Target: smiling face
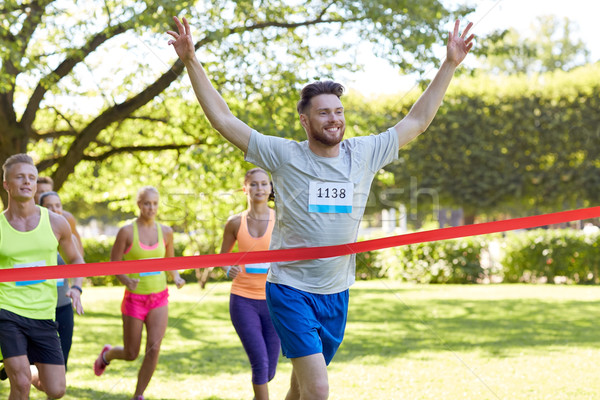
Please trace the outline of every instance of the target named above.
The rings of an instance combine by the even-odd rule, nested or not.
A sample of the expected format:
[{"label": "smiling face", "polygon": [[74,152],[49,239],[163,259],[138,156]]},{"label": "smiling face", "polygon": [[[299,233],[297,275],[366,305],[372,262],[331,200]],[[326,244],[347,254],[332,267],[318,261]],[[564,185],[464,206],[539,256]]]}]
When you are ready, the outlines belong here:
[{"label": "smiling face", "polygon": [[27,201],[33,198],[36,191],[37,179],[38,174],[35,166],[25,163],[19,163],[12,165],[6,173],[6,179],[3,183],[4,188],[12,199],[19,201]]},{"label": "smiling face", "polygon": [[332,147],[336,146],[342,141],[345,131],[345,124],[344,109],[340,100],[335,94],[322,94],[312,98],[306,114],[300,114],[300,121],[307,134],[310,143],[319,147]]},{"label": "smiling face", "polygon": [[243,189],[246,194],[247,194],[249,202],[267,202],[271,193],[271,186],[269,178],[267,174],[263,171],[257,170],[247,177],[244,184]]}]

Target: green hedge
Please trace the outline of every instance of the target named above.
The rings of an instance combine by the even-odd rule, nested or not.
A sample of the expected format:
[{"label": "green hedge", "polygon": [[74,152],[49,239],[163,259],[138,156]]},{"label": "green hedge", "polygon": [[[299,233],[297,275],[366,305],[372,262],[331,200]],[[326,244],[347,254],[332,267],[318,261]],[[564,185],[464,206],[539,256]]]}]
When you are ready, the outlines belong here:
[{"label": "green hedge", "polygon": [[[489,280],[490,276],[506,282],[525,282],[530,283],[545,282],[554,283],[556,277],[560,277],[568,283],[600,283],[600,233],[585,234],[581,231],[569,229],[555,230],[536,229],[524,232],[512,232],[505,235],[490,235],[469,237],[452,240],[414,244],[357,254],[357,279],[370,279],[385,278],[417,283],[475,283]],[[113,238],[102,238],[98,239],[83,239],[86,252],[86,262],[97,262],[109,260]],[[190,244],[186,236],[177,235],[175,242],[175,256],[188,255]],[[88,278],[93,285],[115,285],[120,284],[113,275]],[[489,246],[493,242],[500,247],[501,253],[493,263],[481,261],[489,253]],[[197,277],[193,268],[185,271],[181,275],[189,282],[197,282]],[[216,273],[211,274],[209,280],[219,279],[218,269]]]},{"label": "green hedge", "polygon": [[565,277],[569,283],[598,283],[599,275],[600,251],[598,241],[600,233],[585,234],[581,231],[569,229],[551,230],[537,229],[522,233],[510,233],[504,241],[505,253],[502,262],[505,282],[535,282],[546,281],[554,284],[554,277]]},{"label": "green hedge", "polygon": [[[102,236],[98,238],[85,238],[82,240],[85,253],[85,259],[86,263],[106,262],[110,260],[110,255],[112,247],[114,243],[114,237]],[[174,234],[174,252],[176,256],[188,255],[186,249],[191,246],[188,239],[185,235]],[[96,276],[87,278],[88,283],[90,283],[94,286],[111,286],[120,285],[120,283],[114,275],[109,275],[105,276]],[[188,282],[197,282],[195,270],[191,269],[180,273],[183,278]]]},{"label": "green hedge", "polygon": [[474,283],[484,279],[485,272],[481,264],[480,255],[486,244],[485,240],[480,238],[462,238],[462,239],[434,242],[420,243],[381,250],[377,256],[374,264],[379,271],[379,276],[403,281],[421,283]]}]

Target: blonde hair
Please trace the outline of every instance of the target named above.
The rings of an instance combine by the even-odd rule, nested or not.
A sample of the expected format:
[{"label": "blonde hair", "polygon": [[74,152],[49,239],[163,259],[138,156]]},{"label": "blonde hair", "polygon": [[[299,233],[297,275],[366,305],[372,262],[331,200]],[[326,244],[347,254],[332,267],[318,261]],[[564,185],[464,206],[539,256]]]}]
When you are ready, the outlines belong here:
[{"label": "blonde hair", "polygon": [[139,202],[146,193],[151,192],[157,194],[155,195],[159,195],[159,193],[158,191],[155,187],[151,186],[144,186],[138,190],[137,195],[136,201]]},{"label": "blonde hair", "polygon": [[[2,167],[3,171],[3,179],[5,182],[7,177],[8,173],[12,167],[17,164],[22,163],[31,165],[35,167],[33,160],[28,154],[23,153],[19,153],[11,156],[5,161]],[[36,170],[37,172],[37,167]]]}]

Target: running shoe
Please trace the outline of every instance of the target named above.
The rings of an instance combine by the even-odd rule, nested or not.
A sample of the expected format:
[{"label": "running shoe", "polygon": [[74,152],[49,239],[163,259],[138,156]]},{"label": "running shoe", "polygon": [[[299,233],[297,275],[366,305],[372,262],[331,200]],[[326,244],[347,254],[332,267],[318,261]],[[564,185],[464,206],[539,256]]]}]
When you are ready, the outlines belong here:
[{"label": "running shoe", "polygon": [[109,365],[110,364],[106,362],[104,358],[104,354],[112,348],[109,344],[105,345],[97,358],[94,363],[94,371],[97,376],[101,376],[105,370],[107,365]]}]

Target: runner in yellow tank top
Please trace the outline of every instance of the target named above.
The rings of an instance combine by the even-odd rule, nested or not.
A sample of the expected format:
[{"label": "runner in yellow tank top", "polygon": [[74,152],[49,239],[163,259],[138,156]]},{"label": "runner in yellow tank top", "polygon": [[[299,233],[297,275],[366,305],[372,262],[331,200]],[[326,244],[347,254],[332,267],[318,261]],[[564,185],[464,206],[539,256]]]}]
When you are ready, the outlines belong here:
[{"label": "runner in yellow tank top", "polygon": [[[60,398],[65,395],[66,387],[64,360],[54,320],[56,301],[56,280],[48,281],[42,279],[25,282],[7,282],[0,284],[0,348],[4,357],[4,366],[10,382],[9,399],[29,399],[31,382],[51,398]],[[34,199],[38,173],[31,157],[25,154],[18,154],[8,158],[3,166],[3,185],[8,194],[8,207],[0,216],[0,268],[18,268],[56,265],[58,249],[69,264],[83,263],[83,259],[77,250],[67,221],[61,216],[36,205]],[[78,290],[68,290],[67,295],[73,300],[73,305],[80,315],[83,311]],[[34,362],[40,376],[31,376],[30,362]],[[75,283],[81,286],[81,277]]]},{"label": "runner in yellow tank top", "polygon": [[[105,345],[94,364],[94,373],[100,377],[111,360],[118,359],[132,361],[136,359],[140,349],[143,326],[146,325],[147,338],[145,355],[138,376],[137,385],[133,399],[143,399],[143,394],[151,379],[158,361],[160,346],[166,330],[168,319],[168,293],[165,272],[152,272],[117,276],[126,287],[125,293],[121,308],[123,319],[124,345],[115,347]],[[134,222],[121,228],[118,233],[111,254],[111,261],[135,260],[170,257],[174,257],[172,229],[155,221],[158,208],[159,194],[154,187],[147,186],[140,189],[137,199],[140,214]],[[181,288],[185,283],[177,271],[169,271],[177,287]]]}]

